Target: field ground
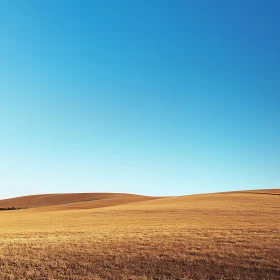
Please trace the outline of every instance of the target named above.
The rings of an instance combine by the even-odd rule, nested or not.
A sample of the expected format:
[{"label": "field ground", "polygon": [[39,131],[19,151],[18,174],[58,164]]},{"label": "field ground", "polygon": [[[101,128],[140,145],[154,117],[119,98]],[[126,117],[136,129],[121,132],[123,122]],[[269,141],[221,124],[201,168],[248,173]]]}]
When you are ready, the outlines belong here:
[{"label": "field ground", "polygon": [[162,198],[155,198],[121,194],[77,194],[27,197],[10,200],[0,201],[0,207],[36,207],[34,208],[0,212],[0,279],[140,279],[144,280],[155,279],[280,279],[280,190],[250,191]]}]

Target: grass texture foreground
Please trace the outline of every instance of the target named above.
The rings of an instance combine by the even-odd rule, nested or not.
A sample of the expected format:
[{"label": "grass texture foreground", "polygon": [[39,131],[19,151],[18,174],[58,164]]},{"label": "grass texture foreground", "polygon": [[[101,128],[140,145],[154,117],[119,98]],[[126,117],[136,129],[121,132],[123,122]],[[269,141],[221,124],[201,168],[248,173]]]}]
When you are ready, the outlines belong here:
[{"label": "grass texture foreground", "polygon": [[134,280],[165,279],[280,279],[280,190],[261,190],[251,191],[160,198],[121,194],[77,194],[33,196],[0,201],[0,207],[29,208],[12,211],[0,211],[0,279],[53,279],[130,279]]}]

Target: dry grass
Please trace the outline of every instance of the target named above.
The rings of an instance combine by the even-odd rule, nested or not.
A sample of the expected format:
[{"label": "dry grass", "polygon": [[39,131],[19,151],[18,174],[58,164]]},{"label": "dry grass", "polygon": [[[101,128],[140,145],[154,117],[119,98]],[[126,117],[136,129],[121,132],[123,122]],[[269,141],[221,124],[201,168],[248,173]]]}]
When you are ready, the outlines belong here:
[{"label": "dry grass", "polygon": [[[124,198],[106,198],[102,201],[81,202],[24,210],[0,212],[0,279],[140,279],[144,280],[155,279],[280,279],[280,242],[279,244],[280,215],[279,190],[267,191],[200,195],[140,201],[129,201]],[[122,205],[111,206],[114,199],[119,199],[114,203]],[[88,205],[82,207],[83,202]]]}]

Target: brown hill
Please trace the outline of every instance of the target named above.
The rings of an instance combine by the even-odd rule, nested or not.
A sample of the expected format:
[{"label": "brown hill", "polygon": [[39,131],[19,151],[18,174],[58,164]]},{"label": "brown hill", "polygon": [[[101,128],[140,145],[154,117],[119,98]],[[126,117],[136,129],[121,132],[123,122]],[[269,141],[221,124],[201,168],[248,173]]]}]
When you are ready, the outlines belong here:
[{"label": "brown hill", "polygon": [[13,207],[18,208],[36,208],[40,207],[47,206],[61,205],[60,209],[79,209],[96,208],[96,206],[111,206],[131,202],[147,200],[152,199],[151,197],[130,194],[114,193],[71,193],[67,194],[49,194],[37,195],[25,196],[13,198],[8,199],[0,200],[0,208],[9,208]]}]

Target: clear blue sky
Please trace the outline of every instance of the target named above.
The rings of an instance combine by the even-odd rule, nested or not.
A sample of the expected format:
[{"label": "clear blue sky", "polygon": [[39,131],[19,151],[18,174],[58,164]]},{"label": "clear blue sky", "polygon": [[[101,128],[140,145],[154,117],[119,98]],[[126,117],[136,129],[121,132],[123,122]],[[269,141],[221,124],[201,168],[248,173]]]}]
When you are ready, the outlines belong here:
[{"label": "clear blue sky", "polygon": [[39,193],[70,192],[124,192],[157,195],[174,195],[244,189],[267,188],[279,188],[280,173],[280,1],[186,1],[143,0],[139,1],[62,1],[2,0],[0,7],[0,198]]}]

